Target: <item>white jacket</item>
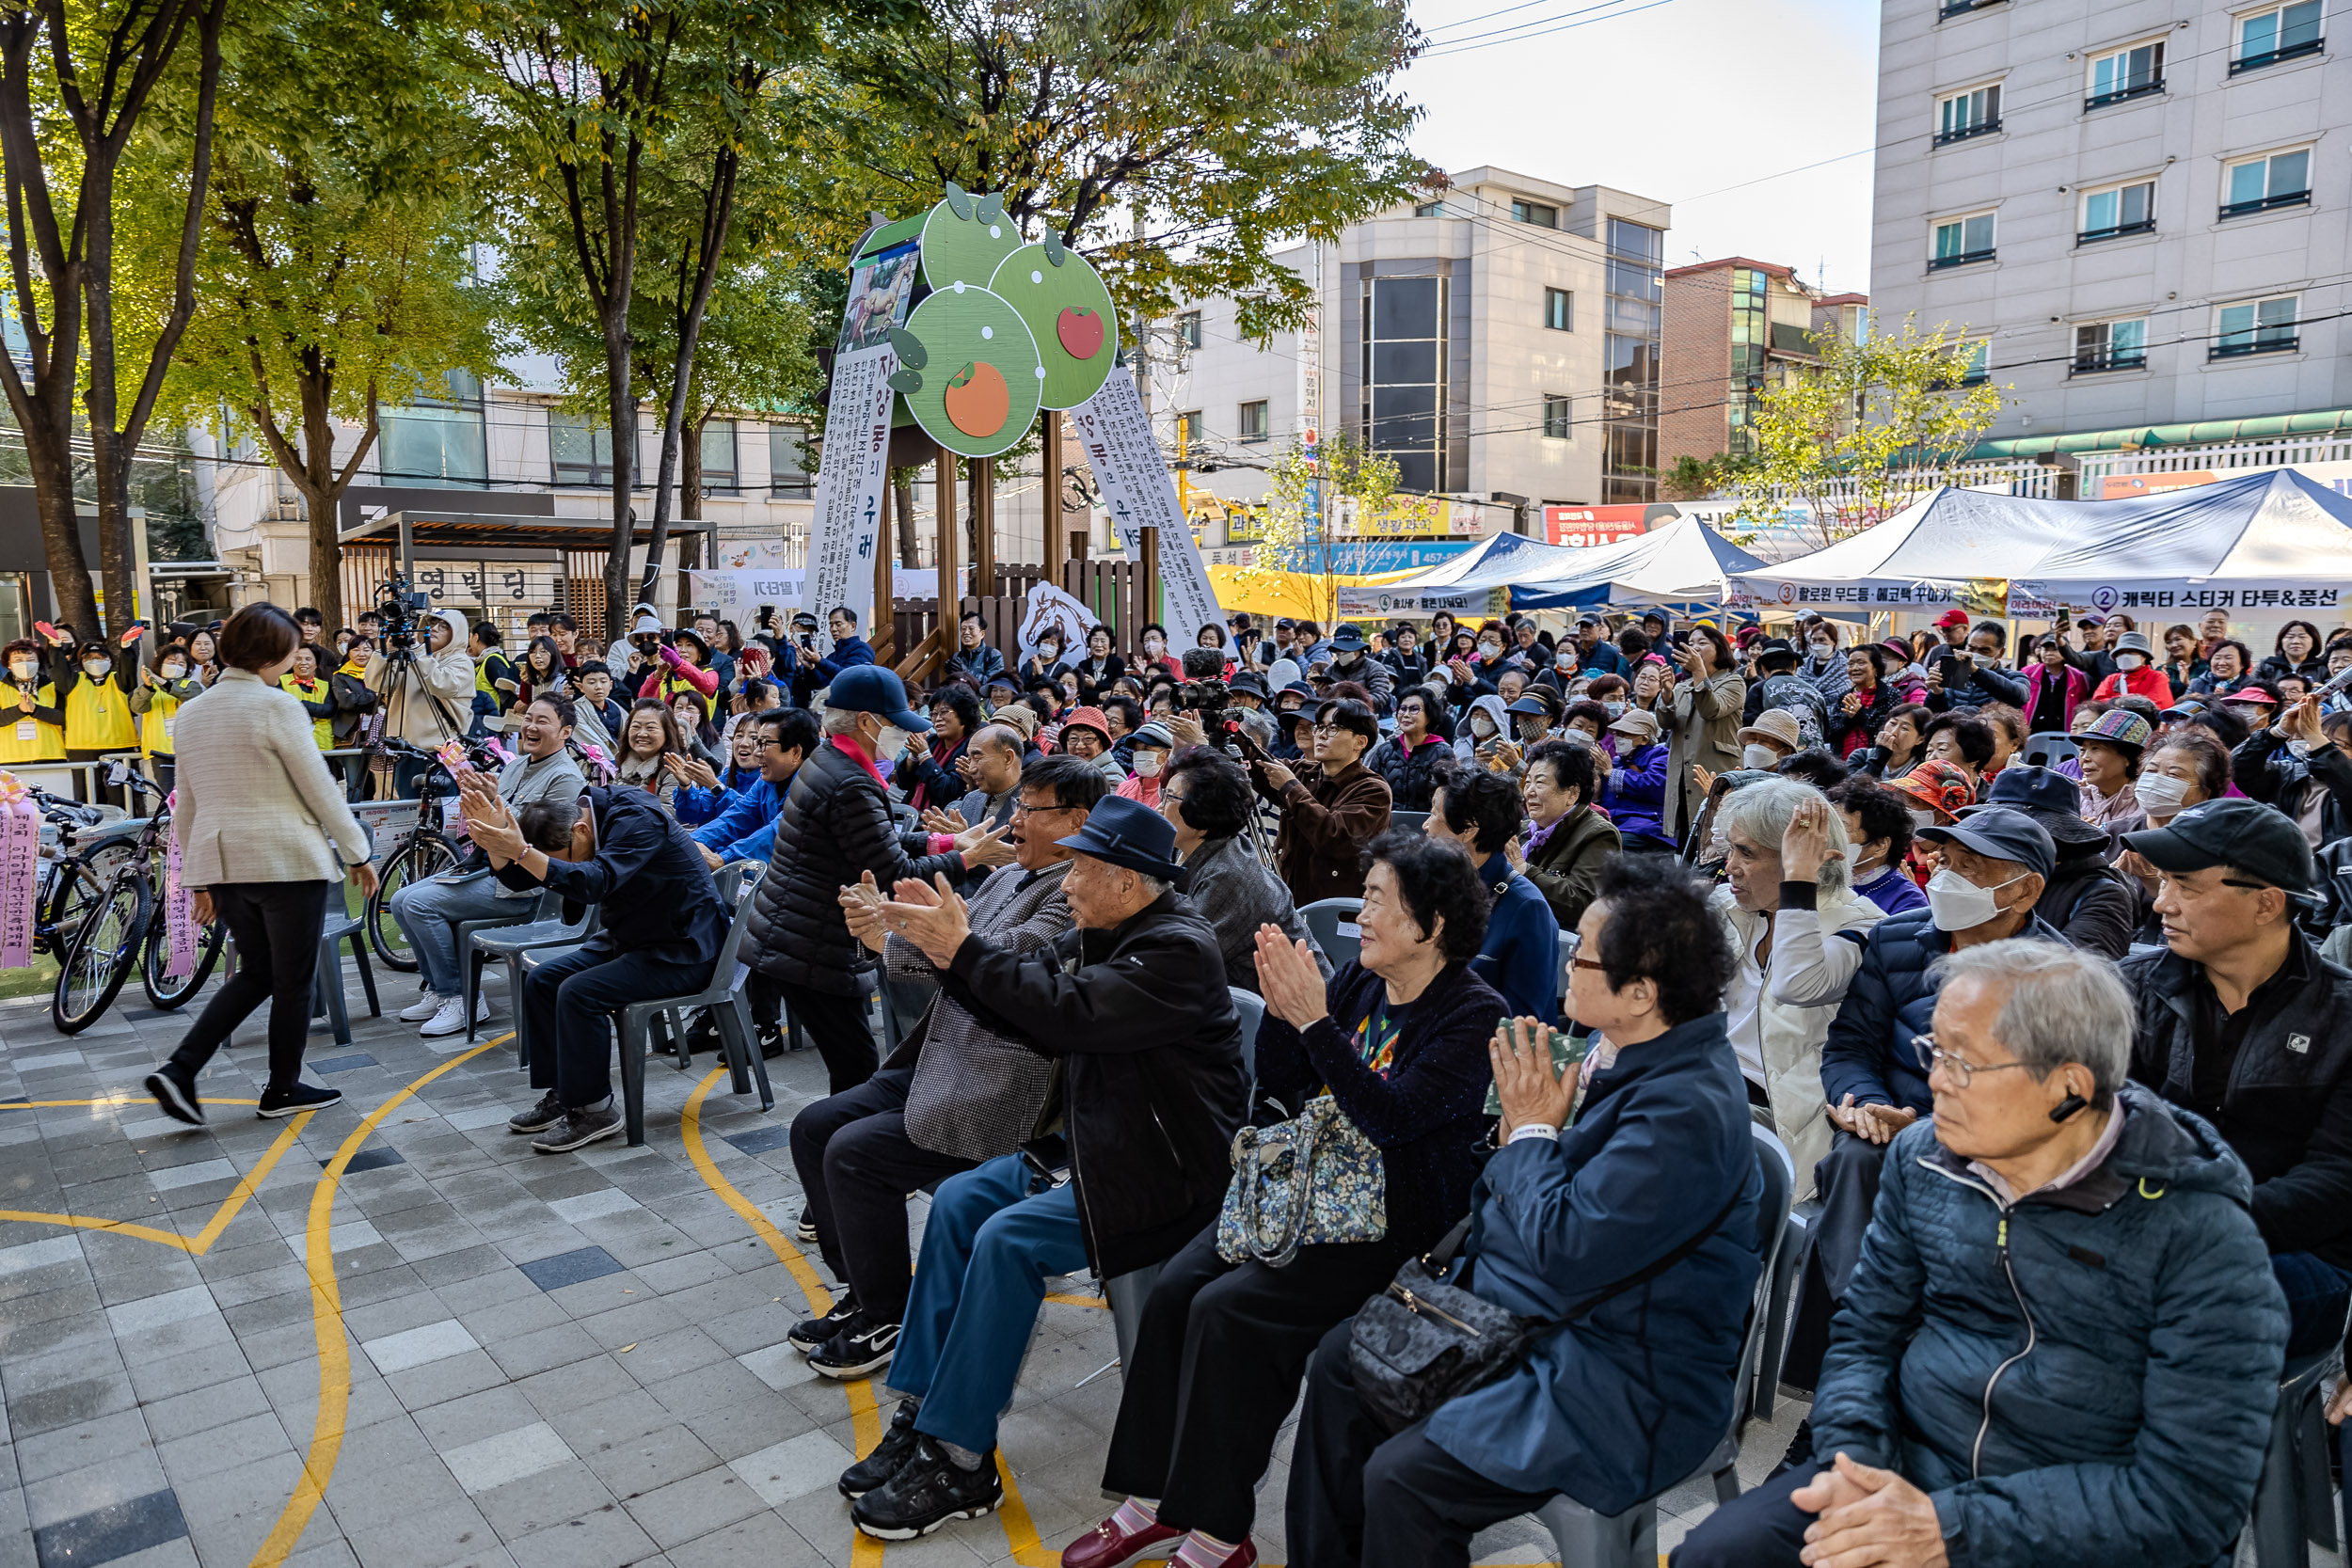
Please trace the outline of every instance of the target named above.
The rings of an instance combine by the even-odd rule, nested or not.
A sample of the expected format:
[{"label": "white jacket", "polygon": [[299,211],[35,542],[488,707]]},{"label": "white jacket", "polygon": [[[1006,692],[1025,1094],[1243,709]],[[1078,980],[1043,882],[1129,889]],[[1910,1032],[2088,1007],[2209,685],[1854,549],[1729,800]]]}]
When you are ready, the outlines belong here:
[{"label": "white jacket", "polygon": [[[444,610],[420,620],[412,661],[396,692],[389,689],[392,667],[380,651],[372,649],[365,672],[364,684],[384,696],[388,736],[431,749],[464,735],[470,724],[476,669],[466,646],[471,629],[457,611]],[[436,617],[450,626],[453,638],[439,654],[429,651],[429,621]],[[454,729],[444,723],[434,700],[456,721]]]},{"label": "white jacket", "polygon": [[175,718],[176,791],[172,827],[183,854],[183,883],[196,889],[236,883],[341,880],[346,865],[368,859],[368,842],[315,743],[310,718],[294,696],[248,671],[227,669],[209,689],[183,704]]},{"label": "white jacket", "polygon": [[1812,1195],[1814,1167],[1829,1150],[1833,1132],[1820,1079],[1820,1055],[1826,1034],[1863,958],[1863,939],[1884,916],[1876,905],[1850,891],[1821,897],[1819,910],[1784,909],[1772,912],[1772,947],[1764,972],[1757,969],[1755,954],[1766,929],[1766,914],[1740,909],[1727,884],[1711,895],[1735,943],[1739,967],[1724,1006],[1736,1021],[1746,1011],[1746,998],[1755,997],[1753,1029],[1759,1038],[1733,1041],[1756,1049],[1765,1067],[1765,1087],[1774,1130],[1789,1151],[1795,1165],[1798,1200]]}]

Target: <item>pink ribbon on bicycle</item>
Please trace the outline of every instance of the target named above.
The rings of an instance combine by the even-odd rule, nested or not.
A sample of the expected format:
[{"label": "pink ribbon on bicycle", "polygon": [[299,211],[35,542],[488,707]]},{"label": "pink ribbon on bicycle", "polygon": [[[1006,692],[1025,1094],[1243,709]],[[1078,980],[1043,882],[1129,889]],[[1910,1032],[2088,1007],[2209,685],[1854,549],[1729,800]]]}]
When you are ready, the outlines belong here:
[{"label": "pink ribbon on bicycle", "polygon": [[10,794],[0,805],[0,970],[30,967],[37,899],[40,818],[38,805],[9,780]]},{"label": "pink ribbon on bicycle", "polygon": [[[167,848],[165,904],[167,959],[164,976],[168,979],[181,979],[192,974],[199,955],[192,895],[183,883],[182,849],[176,832],[167,834]],[[167,802],[167,807],[176,802],[176,790]]]}]

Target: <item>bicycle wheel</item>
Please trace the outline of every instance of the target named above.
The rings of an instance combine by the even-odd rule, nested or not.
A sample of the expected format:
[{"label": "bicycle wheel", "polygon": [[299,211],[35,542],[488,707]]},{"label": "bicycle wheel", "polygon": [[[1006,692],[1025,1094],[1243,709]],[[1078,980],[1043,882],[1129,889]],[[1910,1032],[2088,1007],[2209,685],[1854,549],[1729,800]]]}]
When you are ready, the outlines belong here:
[{"label": "bicycle wheel", "polygon": [[196,963],[187,976],[169,978],[163,973],[169,960],[167,911],[159,899],[150,917],[142,964],[142,982],[149,999],[158,1010],[177,1010],[201,989],[218,959],[225,943],[226,927],[218,921],[198,927]]},{"label": "bicycle wheel", "polygon": [[41,908],[36,932],[36,948],[62,960],[75,934],[105,889],[107,880],[80,857],[74,857],[55,863],[46,896]]},{"label": "bicycle wheel", "polygon": [[415,973],[420,965],[389,906],[393,895],[399,889],[456,866],[458,857],[453,846],[437,834],[421,834],[394,853],[384,864],[378,887],[366,902],[362,917],[369,944],[384,966],[402,973]]},{"label": "bicycle wheel", "polygon": [[59,1031],[72,1036],[89,1026],[111,1006],[136,964],[148,927],[150,895],[144,878],[126,873],[113,879],[72,936],[53,991],[52,1021]]}]

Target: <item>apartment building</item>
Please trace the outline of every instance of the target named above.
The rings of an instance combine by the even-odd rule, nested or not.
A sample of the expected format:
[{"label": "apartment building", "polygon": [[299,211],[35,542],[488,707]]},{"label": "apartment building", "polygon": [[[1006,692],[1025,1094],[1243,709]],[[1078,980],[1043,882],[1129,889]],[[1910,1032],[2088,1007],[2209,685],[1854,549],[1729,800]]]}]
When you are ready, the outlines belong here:
[{"label": "apartment building", "polygon": [[1827,331],[1856,339],[1866,330],[1869,297],[1859,293],[1830,294],[1801,283],[1790,266],[1733,256],[1668,270],[1663,276],[1663,322],[1659,431],[1659,467],[1670,471],[1678,459],[1748,455],[1753,451],[1752,429],[1758,397],[1802,366],[1818,363],[1817,336]]},{"label": "apartment building", "polygon": [[1154,365],[1153,390],[1163,419],[1182,425],[1197,484],[1230,501],[1262,498],[1264,467],[1310,431],[1351,433],[1398,464],[1403,490],[1523,506],[1649,500],[1656,496],[1659,361],[1667,204],[1600,185],[1572,186],[1486,166],[1453,174],[1441,196],[1352,225],[1334,244],[1301,245],[1279,258],[1315,287],[1321,305],[1311,330],[1278,334],[1263,346],[1241,338],[1231,300],[1201,300],[1177,317],[1175,363]]},{"label": "apartment building", "polygon": [[2091,447],[2127,446],[2147,427],[2352,409],[2352,375],[2340,318],[2352,307],[2343,258],[2352,249],[2352,59],[2330,32],[2320,2],[2164,5],[2153,0],[1899,0],[1885,8],[1882,32],[1872,286],[1879,320],[1966,328],[1993,382],[2014,388],[1992,436],[2025,454],[2044,436],[2095,435]]}]

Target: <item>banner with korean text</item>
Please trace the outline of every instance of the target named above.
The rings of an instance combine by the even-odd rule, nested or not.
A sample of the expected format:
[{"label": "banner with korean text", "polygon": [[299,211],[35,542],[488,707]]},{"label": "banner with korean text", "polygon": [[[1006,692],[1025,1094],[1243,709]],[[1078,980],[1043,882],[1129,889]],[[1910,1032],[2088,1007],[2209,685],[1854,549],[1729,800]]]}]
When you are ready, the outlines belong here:
[{"label": "banner with korean text", "polygon": [[[1194,647],[1201,626],[1223,626],[1224,617],[1209,581],[1197,541],[1180,507],[1177,493],[1130,372],[1123,368],[1113,370],[1099,390],[1071,410],[1070,417],[1130,561],[1141,560],[1140,528],[1157,529],[1160,576],[1171,648]],[[1122,636],[1138,629],[1120,627]]]}]

